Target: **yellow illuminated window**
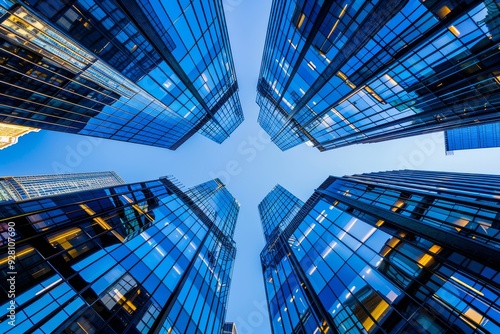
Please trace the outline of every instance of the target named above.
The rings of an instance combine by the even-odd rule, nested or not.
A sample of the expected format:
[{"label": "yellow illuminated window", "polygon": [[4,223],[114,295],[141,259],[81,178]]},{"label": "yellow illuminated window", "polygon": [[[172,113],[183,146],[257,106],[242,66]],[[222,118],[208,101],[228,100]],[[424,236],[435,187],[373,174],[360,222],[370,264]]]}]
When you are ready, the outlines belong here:
[{"label": "yellow illuminated window", "polygon": [[389,74],[385,74],[384,77],[388,82],[389,83],[393,86],[397,86],[398,84],[399,83],[395,81]]},{"label": "yellow illuminated window", "polygon": [[79,228],[71,228],[58,233],[48,236],[48,240],[54,248],[61,250],[68,250],[64,255],[66,262],[76,258],[86,252],[90,250],[89,246],[85,241],[89,241],[89,237]]},{"label": "yellow illuminated window", "polygon": [[363,88],[374,98],[378,101],[384,104],[385,104],[385,101],[376,93],[370,88],[371,87],[366,86]]},{"label": "yellow illuminated window", "polygon": [[393,237],[387,242],[385,247],[384,248],[381,253],[382,256],[386,257],[401,241],[399,238]]},{"label": "yellow illuminated window", "polygon": [[[110,231],[116,238],[122,242],[124,241],[124,237],[114,230],[103,218],[99,217],[92,218],[102,229]],[[79,205],[86,213],[90,215],[90,216],[95,215],[95,213],[91,208],[84,204]]]},{"label": "yellow illuminated window", "polygon": [[[24,245],[16,249],[15,261],[16,269],[21,276],[19,279],[20,284],[24,285],[28,280],[31,281],[52,272],[51,267],[35,249],[29,245]],[[11,263],[7,262],[13,258],[7,256],[0,258],[0,264],[3,268],[0,272],[0,278],[4,278],[10,270],[8,269]]]},{"label": "yellow illuminated window", "polygon": [[[359,298],[359,303],[356,303],[353,309],[353,312],[367,331],[371,330],[375,324],[375,321],[377,321],[383,317],[390,305],[381,297],[375,291],[371,290],[366,292],[369,294],[359,292],[359,293],[355,295]],[[364,305],[361,308],[360,304]]]},{"label": "yellow illuminated window", "polygon": [[460,31],[454,26],[453,25],[448,28],[457,38],[460,34]]},{"label": "yellow illuminated window", "polygon": [[320,328],[320,333],[322,334],[326,334],[330,333],[329,327],[325,320],[324,320]]},{"label": "yellow illuminated window", "polygon": [[116,305],[120,306],[124,309],[130,314],[131,314],[137,310],[137,306],[134,304],[134,300],[141,294],[141,289],[137,289],[136,291],[133,291],[138,285],[134,278],[127,274],[126,274],[100,299],[106,307],[110,310],[114,309]]},{"label": "yellow illuminated window", "polygon": [[464,314],[468,319],[473,321],[475,323],[471,325],[469,321],[467,321],[473,328],[477,328],[476,327],[475,325],[479,325],[482,321],[483,320],[483,316],[472,308],[469,308]]},{"label": "yellow illuminated window", "polygon": [[433,259],[433,257],[431,255],[427,254],[423,254],[421,258],[417,261],[419,267],[422,268],[427,266]]},{"label": "yellow illuminated window", "polygon": [[49,241],[52,245],[56,244],[60,245],[63,249],[67,249],[72,247],[71,242],[71,240],[78,237],[81,233],[81,229],[79,228],[73,228],[60,233],[59,233],[50,237],[49,236]]},{"label": "yellow illuminated window", "polygon": [[[498,76],[497,76],[494,78],[497,83],[500,84],[500,75]],[[500,47],[499,48],[500,50]]]},{"label": "yellow illuminated window", "polygon": [[334,31],[335,31],[336,27],[337,27],[340,20],[341,19],[338,19],[333,26],[330,31],[327,37],[327,39],[329,39]]},{"label": "yellow illuminated window", "polygon": [[357,88],[355,87],[357,86],[353,84],[343,72],[339,71],[337,72],[337,76],[341,78],[347,85],[353,89]]},{"label": "yellow illuminated window", "polygon": [[124,296],[116,289],[114,290],[115,296],[116,299],[117,297],[117,304],[121,305],[128,313],[132,314],[137,308],[133,303]]},{"label": "yellow illuminated window", "polygon": [[303,24],[303,23],[305,19],[305,14],[301,13],[298,20],[297,25],[296,25],[299,30]]},{"label": "yellow illuminated window", "polygon": [[79,331],[71,331],[71,332],[88,334],[86,333],[93,333],[97,331],[98,327],[97,327],[91,322],[87,319],[83,317],[81,317],[75,322],[77,327],[77,328],[74,329]]},{"label": "yellow illuminated window", "polygon": [[[142,215],[145,215],[149,221],[150,220],[152,222],[155,220],[144,210],[136,204],[132,204],[133,209],[135,210]],[[123,199],[124,197],[128,203],[133,203],[133,200],[126,196],[127,195],[122,195]]]},{"label": "yellow illuminated window", "polygon": [[[389,304],[383,300],[379,300],[381,301],[372,309],[370,313],[376,320],[380,319],[388,308]],[[363,323],[362,323],[365,329],[369,331],[373,326],[374,322],[371,317],[367,317]]]},{"label": "yellow illuminated window", "polygon": [[459,227],[455,227],[456,230],[460,232],[463,226],[464,228],[469,222],[469,220],[464,218],[458,218],[460,219],[456,219],[453,223],[455,225]]},{"label": "yellow illuminated window", "polygon": [[[15,256],[16,258],[16,260],[21,258],[29,254],[34,251],[34,248],[32,247],[28,247],[23,249],[18,249]],[[7,257],[0,259],[0,266],[3,265],[8,262],[8,257]]]},{"label": "yellow illuminated window", "polygon": [[445,5],[446,6],[441,7],[436,13],[437,16],[442,19],[448,15],[451,11],[449,7]]},{"label": "yellow illuminated window", "polygon": [[391,210],[391,211],[395,212],[399,212],[399,210],[405,203],[405,201],[401,200],[397,200],[394,204]]},{"label": "yellow illuminated window", "polygon": [[430,249],[429,247],[429,251],[435,254],[439,253],[439,251],[443,248],[437,245],[433,245]]},{"label": "yellow illuminated window", "polygon": [[345,13],[348,6],[348,4],[346,4],[343,8],[338,17],[338,18],[332,26],[328,34],[322,43],[315,46],[319,49],[318,50],[320,55],[324,57],[329,64],[330,60],[326,58],[326,54],[330,49],[332,45],[332,41],[329,39],[333,36],[332,35],[338,26],[341,18],[342,18]]}]

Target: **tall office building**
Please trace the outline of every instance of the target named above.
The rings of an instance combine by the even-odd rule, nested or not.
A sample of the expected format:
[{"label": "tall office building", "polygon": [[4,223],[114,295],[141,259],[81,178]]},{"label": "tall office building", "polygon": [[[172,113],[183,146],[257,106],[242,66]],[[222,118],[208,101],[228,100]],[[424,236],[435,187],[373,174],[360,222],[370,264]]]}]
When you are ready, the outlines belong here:
[{"label": "tall office building", "polygon": [[[500,333],[500,249],[500,176],[406,170],[365,174],[342,177],[329,177],[305,204],[293,198],[280,187],[275,188],[259,206],[267,244],[261,255],[262,265],[273,333]],[[299,204],[301,209],[290,217]]]},{"label": "tall office building", "polygon": [[444,135],[445,139],[445,147],[447,153],[459,150],[500,147],[500,123],[490,123],[481,125],[456,129],[445,131]]},{"label": "tall office building", "polygon": [[496,121],[500,119],[500,13],[497,0],[476,1],[450,0],[420,1],[416,0],[358,1],[274,0],[272,7],[258,85],[259,122],[280,149],[285,150],[304,142],[322,151],[357,143],[370,143]]},{"label": "tall office building", "polygon": [[[0,204],[0,260],[1,312],[0,333],[168,333],[172,334],[193,333],[222,333],[231,277],[236,249],[232,234],[240,206],[219,180],[213,180],[185,191],[171,177],[162,179]],[[8,232],[15,229],[15,260],[8,258]],[[15,292],[9,295],[11,278],[15,278]],[[211,213],[215,213],[225,218],[215,220]],[[201,194],[194,199],[188,192]]]},{"label": "tall office building", "polygon": [[0,150],[2,150],[13,145],[17,143],[19,138],[20,137],[31,132],[37,132],[40,130],[38,129],[21,126],[0,123]]},{"label": "tall office building", "polygon": [[40,175],[30,176],[0,177],[0,202],[5,201],[19,201],[29,199],[34,199],[42,197],[80,191],[115,186],[125,183],[113,170],[107,172],[80,173],[70,174]]},{"label": "tall office building", "polygon": [[224,327],[223,334],[238,334],[237,327],[236,329],[236,324],[233,322],[226,322],[224,325]]},{"label": "tall office building", "polygon": [[200,0],[184,2],[172,1],[167,4],[157,0],[114,0],[110,1],[76,0],[67,1],[3,0],[0,4],[0,122],[117,140],[174,149],[197,132],[219,143],[225,140],[243,120],[236,78],[221,0],[206,2]]}]

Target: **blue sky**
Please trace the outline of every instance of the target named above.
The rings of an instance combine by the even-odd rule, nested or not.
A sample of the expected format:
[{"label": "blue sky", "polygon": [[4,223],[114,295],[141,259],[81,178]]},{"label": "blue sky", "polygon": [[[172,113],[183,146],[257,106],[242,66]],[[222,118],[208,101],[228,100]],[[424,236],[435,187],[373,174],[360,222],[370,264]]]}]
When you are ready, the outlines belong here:
[{"label": "blue sky", "polygon": [[442,133],[421,136],[375,144],[356,145],[322,153],[313,148],[302,145],[285,152],[280,152],[257,123],[258,107],[255,102],[257,81],[271,3],[269,0],[224,0],[227,22],[240,89],[240,96],[246,120],[221,146],[199,135],[194,136],[176,151],[119,142],[45,131],[29,134],[21,138],[18,144],[0,152],[0,175],[32,175],[59,172],[80,172],[114,170],[127,182],[155,179],[163,175],[175,175],[185,186],[192,186],[218,176],[242,205],[235,236],[238,248],[238,254],[234,272],[227,321],[236,321],[241,334],[270,333],[259,256],[264,244],[257,205],[278,182],[304,202],[329,175],[342,175],[384,170],[415,169],[500,174],[500,149],[486,149],[455,152],[454,156],[446,156]]}]

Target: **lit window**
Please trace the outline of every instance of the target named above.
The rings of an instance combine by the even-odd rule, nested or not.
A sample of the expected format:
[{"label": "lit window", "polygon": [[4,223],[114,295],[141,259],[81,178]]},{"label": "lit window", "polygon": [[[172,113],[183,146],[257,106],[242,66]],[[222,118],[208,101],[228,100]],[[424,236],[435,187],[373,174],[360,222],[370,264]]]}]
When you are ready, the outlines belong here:
[{"label": "lit window", "polygon": [[399,213],[403,207],[406,201],[398,199],[394,204],[390,211],[394,212]]},{"label": "lit window", "polygon": [[133,277],[127,274],[126,274],[113,286],[109,289],[107,293],[100,299],[106,307],[111,310],[117,305],[122,306],[128,313],[132,314],[138,307],[132,302],[142,291],[139,289],[132,293],[129,293],[137,287],[137,283]]},{"label": "lit window", "polygon": [[[125,241],[124,240],[123,236],[122,236],[111,227],[103,218],[99,217],[96,217],[92,219],[104,230],[109,231],[121,242]],[[91,208],[84,204],[79,205],[85,212],[91,216],[95,215],[95,213]]]},{"label": "lit window", "polygon": [[376,93],[368,86],[365,86],[364,88],[374,99],[383,104],[385,104],[385,101]]},{"label": "lit window", "polygon": [[77,319],[73,318],[67,321],[58,329],[53,332],[62,333],[95,333],[103,326],[104,322],[101,317],[97,315],[97,314],[92,308],[84,310],[86,311],[80,315],[76,318]]},{"label": "lit window", "polygon": [[445,18],[451,11],[449,7],[445,5],[446,6],[441,7],[436,13],[437,16],[441,19]]},{"label": "lit window", "polygon": [[299,17],[296,25],[297,29],[300,29],[302,26],[305,19],[305,14],[303,13],[301,13]]},{"label": "lit window", "polygon": [[338,71],[337,74],[337,76],[341,78],[347,85],[353,89],[357,88],[356,87],[348,78],[345,74],[340,71]]},{"label": "lit window", "polygon": [[471,308],[469,308],[464,314],[466,317],[474,322],[474,324],[470,324],[471,323],[470,322],[466,320],[467,324],[468,322],[473,328],[476,328],[475,324],[480,324],[482,321],[484,317],[479,313],[473,309]]},{"label": "lit window", "polygon": [[78,257],[91,249],[91,244],[87,241],[89,241],[89,237],[79,228],[71,228],[60,232],[56,234],[49,235],[48,240],[53,247],[59,250],[69,250],[63,254],[66,261],[69,261]]},{"label": "lit window", "polygon": [[448,29],[457,37],[459,37],[460,33],[460,32],[456,27],[452,25],[452,27],[451,25]]},{"label": "lit window", "polygon": [[[337,36],[337,34],[333,35],[339,24],[341,19],[344,15],[349,4],[346,4],[343,8],[338,17],[338,18],[332,26],[326,36],[323,34],[317,34],[318,39],[315,43],[315,45],[318,50],[320,55],[324,57],[329,62],[331,61],[325,57],[328,52],[329,52],[333,45],[333,41]],[[332,21],[327,20],[330,22]],[[323,32],[326,33],[326,31]]]}]

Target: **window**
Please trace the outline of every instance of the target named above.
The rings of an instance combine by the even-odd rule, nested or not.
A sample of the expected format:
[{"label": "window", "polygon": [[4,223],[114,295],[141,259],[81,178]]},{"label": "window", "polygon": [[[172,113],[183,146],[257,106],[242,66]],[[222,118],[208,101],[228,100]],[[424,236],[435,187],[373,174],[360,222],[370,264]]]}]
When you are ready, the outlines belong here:
[{"label": "window", "polygon": [[303,28],[306,17],[306,16],[302,10],[302,9],[299,3],[298,5],[296,5],[293,16],[292,21],[297,29],[299,29]]},{"label": "window", "polygon": [[63,255],[64,259],[68,262],[87,252],[88,251],[93,248],[93,246],[87,234],[86,234],[79,228],[71,228],[62,231],[58,233],[49,235],[48,240],[53,247],[58,250],[68,250]]},{"label": "window", "polygon": [[108,310],[112,310],[116,305],[120,305],[130,314],[134,312],[138,308],[134,305],[132,300],[126,297],[129,292],[137,286],[137,282],[130,275],[126,274],[100,299],[108,309]]},{"label": "window", "polygon": [[[92,309],[88,309],[76,317],[69,320],[58,329],[53,332],[64,333],[85,334],[92,333],[96,333],[103,326],[104,322],[98,314]],[[104,329],[103,332],[107,332]]]}]

